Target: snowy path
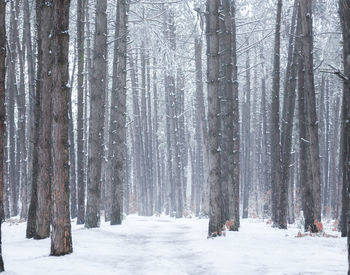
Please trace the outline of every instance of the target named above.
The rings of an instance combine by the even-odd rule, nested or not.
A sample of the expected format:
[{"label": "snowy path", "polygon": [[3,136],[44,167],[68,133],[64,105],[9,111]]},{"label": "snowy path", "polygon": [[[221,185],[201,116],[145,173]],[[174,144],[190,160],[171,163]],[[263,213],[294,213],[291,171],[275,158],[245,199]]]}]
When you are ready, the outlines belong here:
[{"label": "snowy path", "polygon": [[240,232],[228,232],[226,237],[206,240],[207,226],[208,220],[188,219],[180,219],[128,216],[121,226],[110,226],[105,223],[98,229],[87,230],[80,226],[73,225],[73,232],[74,254],[62,257],[48,257],[50,240],[44,240],[38,241],[25,239],[25,223],[11,225],[7,222],[3,226],[5,268],[9,270],[4,274],[33,275],[54,275],[58,274],[73,275],[147,274],[158,275],[207,274],[347,274],[346,240],[339,238],[321,238],[317,237],[295,238],[299,229],[294,228],[284,231],[274,229],[262,222],[255,220],[243,220]]}]

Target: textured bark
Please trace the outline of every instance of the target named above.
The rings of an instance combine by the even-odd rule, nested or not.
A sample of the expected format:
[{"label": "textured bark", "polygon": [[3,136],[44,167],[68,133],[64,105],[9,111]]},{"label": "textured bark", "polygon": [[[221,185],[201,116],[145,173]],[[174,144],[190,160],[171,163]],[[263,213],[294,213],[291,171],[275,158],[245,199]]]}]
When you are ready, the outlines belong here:
[{"label": "textured bark", "polygon": [[271,144],[274,146],[271,146],[271,173],[272,195],[272,217],[273,225],[277,227],[279,226],[278,222],[279,218],[280,202],[280,189],[281,191],[280,180],[281,165],[280,158],[280,138],[279,113],[280,115],[279,106],[280,80],[280,36],[281,22],[282,4],[282,0],[278,0],[277,5],[277,14],[275,30],[274,60],[273,71],[273,81],[271,115]]},{"label": "textured bark", "polygon": [[78,101],[77,124],[77,190],[77,202],[78,206],[77,213],[77,224],[83,224],[85,221],[85,187],[84,174],[85,176],[84,163],[85,156],[84,153],[84,103],[87,104],[84,100],[84,94],[86,87],[84,87],[84,67],[85,61],[84,56],[85,48],[84,50],[85,40],[85,10],[86,0],[77,0],[77,36],[78,58],[78,74],[77,79]]},{"label": "textured bark", "polygon": [[[305,69],[304,58],[303,53],[300,47],[298,62],[298,99],[299,121],[299,139],[300,153],[299,157],[300,163],[300,181],[302,197],[302,207],[305,220],[305,230],[308,230],[309,225],[313,224],[314,220],[314,200],[313,191],[312,176],[311,169],[307,166],[310,165],[310,155],[308,151],[310,136],[307,128],[308,124],[306,93],[304,85],[305,77]],[[301,43],[301,32],[300,7],[298,12],[297,39],[297,43]]]},{"label": "textured bark", "polygon": [[51,98],[52,108],[52,129],[51,133],[52,145],[52,217],[51,256],[58,256],[73,253],[72,242],[69,203],[69,146],[68,138],[69,122],[68,113],[69,93],[70,91],[68,83],[69,79],[68,56],[69,48],[69,36],[68,32],[69,24],[69,12],[70,0],[59,0],[54,2],[53,22],[52,41],[52,51],[53,55],[52,68],[52,94]]},{"label": "textured bark", "polygon": [[[233,39],[231,6],[231,2],[228,0],[223,0],[221,8],[222,14],[225,18],[221,22],[221,27],[222,39],[220,52],[221,54],[223,71],[223,75],[221,79],[223,88],[223,95],[221,99],[221,109],[222,121],[221,128],[222,138],[221,140],[222,146],[220,154],[221,170],[221,185],[223,198],[222,221],[224,223],[229,220],[234,220],[235,223],[232,229],[238,230],[236,222],[237,215],[235,215],[235,210],[236,202],[235,189],[237,177],[235,179],[235,144],[236,142],[234,133],[234,129],[237,124],[234,120],[235,106],[235,99],[234,95],[238,90],[234,90],[233,77],[233,66],[236,66],[236,59],[234,64],[232,56],[237,54],[232,52]],[[235,83],[237,80],[235,77]]]},{"label": "textured bark", "polygon": [[111,225],[121,224],[122,220],[123,206],[123,186],[126,180],[126,164],[127,158],[126,135],[126,70],[127,38],[127,0],[120,0],[117,5],[117,18],[116,18],[118,29],[116,29],[115,38],[117,42],[115,41],[113,75],[114,75],[113,79],[111,99],[110,128],[110,139],[113,140],[111,149],[109,148],[112,152],[110,160],[112,166],[111,169],[112,198],[111,217]]},{"label": "textured bark", "polygon": [[41,49],[42,45],[41,27],[42,21],[41,14],[42,16],[40,3],[38,0],[36,3],[37,31],[38,35],[37,42],[38,49],[37,60],[38,65],[37,67],[36,90],[34,95],[33,93],[33,103],[34,103],[32,107],[33,111],[32,133],[33,145],[33,149],[31,161],[32,172],[31,175],[32,182],[31,187],[31,195],[29,208],[28,213],[26,233],[26,238],[31,238],[35,237],[36,233],[36,216],[38,205],[38,184],[37,179],[39,171],[38,165],[34,165],[34,163],[38,163],[39,154],[38,150],[39,146],[39,135],[40,113],[40,98],[43,81],[41,80],[44,74],[47,73],[48,68],[45,69],[42,65],[43,53]]},{"label": "textured bark", "polygon": [[[240,212],[239,207],[240,203],[239,199],[240,187],[240,128],[239,121],[240,117],[239,112],[239,94],[237,58],[236,35],[236,1],[232,1],[231,7],[232,39],[232,68],[233,78],[232,76],[233,84],[233,104],[232,108],[233,116],[233,166],[233,197],[230,195],[229,200],[230,205],[233,204],[229,210],[229,215],[235,222],[231,230],[237,230],[240,226]],[[231,203],[231,199],[233,200]]]},{"label": "textured bark", "polygon": [[[5,1],[0,1],[0,221],[4,220],[3,219],[3,203],[4,171],[4,167],[5,169],[4,162],[5,132],[5,85],[6,65],[5,61],[6,55],[6,36],[5,13],[6,15]],[[0,272],[4,271],[4,264],[2,254],[2,247],[1,243],[2,239],[1,228],[1,222],[0,223]]]},{"label": "textured bark", "polygon": [[321,186],[319,150],[318,131],[318,126],[316,108],[315,88],[314,81],[313,54],[313,37],[312,14],[312,1],[300,0],[300,9],[301,17],[300,15],[302,38],[302,52],[304,59],[305,68],[304,85],[305,91],[307,122],[308,120],[307,129],[310,138],[308,144],[310,157],[310,161],[307,165],[312,172],[313,195],[314,199],[314,219],[321,220],[321,194],[320,190]]},{"label": "textured bark", "polygon": [[[350,81],[349,83],[350,77],[350,5],[349,1],[345,0],[339,0],[339,11],[342,29],[343,37],[343,51],[344,73],[346,78],[344,82],[343,90],[342,121],[342,130],[341,128],[342,136],[342,146],[342,169],[343,175],[342,179],[343,187],[343,192],[347,194],[347,196],[343,196],[349,198],[350,190],[349,186],[350,180]],[[349,201],[343,202],[343,207],[342,211],[346,214],[346,222],[344,221],[347,225],[347,236],[348,258],[348,262],[349,266],[348,270],[348,274],[350,274],[350,224]]]},{"label": "textured bark", "polygon": [[[53,1],[49,1],[37,0],[37,7],[38,33],[38,60],[38,81],[36,90],[39,107],[39,119],[38,128],[34,129],[38,132],[38,142],[34,148],[34,154],[38,154],[37,161],[33,166],[38,166],[38,169],[33,169],[33,181],[37,186],[37,198],[36,225],[36,232],[34,238],[39,239],[50,237],[50,221],[51,217],[50,208],[51,162],[51,141],[51,92],[52,88],[51,59],[51,42],[50,35],[52,28]],[[37,158],[34,155],[33,161]]]},{"label": "textured bark", "polygon": [[219,93],[218,89],[219,87],[219,39],[218,35],[219,25],[219,18],[218,9],[219,5],[217,0],[207,0],[207,17],[206,34],[207,38],[208,66],[207,70],[208,88],[208,117],[209,133],[208,140],[209,162],[210,171],[208,181],[210,189],[209,196],[209,225],[208,236],[221,235],[222,226],[221,211],[220,173],[219,150],[219,137],[218,135],[220,126],[219,115],[219,101],[218,97]]},{"label": "textured bark", "polygon": [[96,2],[95,34],[92,72],[89,83],[90,93],[90,104],[89,137],[88,171],[87,194],[87,201],[85,227],[90,228],[99,227],[100,221],[100,207],[101,185],[101,175],[102,177],[101,165],[103,154],[103,136],[104,114],[104,103],[107,79],[106,74],[106,65],[107,49],[106,45],[107,33],[107,16],[106,12],[107,4],[106,0]]},{"label": "textured bark", "polygon": [[289,195],[290,171],[292,140],[293,125],[295,105],[295,97],[297,65],[297,45],[295,45],[295,30],[296,18],[298,7],[298,0],[295,0],[294,3],[292,19],[290,31],[287,66],[285,80],[282,115],[281,148],[281,158],[282,162],[281,169],[281,189],[279,205],[280,205],[280,211],[278,221],[278,226],[283,229],[287,228],[287,224]]}]

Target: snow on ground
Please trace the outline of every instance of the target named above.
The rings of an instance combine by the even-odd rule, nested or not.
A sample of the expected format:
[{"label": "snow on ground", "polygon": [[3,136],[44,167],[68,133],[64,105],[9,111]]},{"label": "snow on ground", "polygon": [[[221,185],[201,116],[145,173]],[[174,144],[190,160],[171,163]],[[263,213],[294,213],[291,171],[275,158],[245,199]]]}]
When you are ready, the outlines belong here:
[{"label": "snow on ground", "polygon": [[148,274],[153,275],[214,274],[325,274],[329,275],[346,274],[347,268],[346,238],[334,238],[312,237],[295,238],[299,230],[295,227],[288,230],[280,230],[272,228],[263,221],[250,219],[242,221],[240,232],[228,232],[226,236],[214,239],[207,239],[207,232],[208,220],[202,219],[175,219],[167,217],[141,217],[133,215],[127,217],[121,226],[111,226],[107,223],[103,223],[99,229],[86,229],[73,223],[73,254],[60,257],[49,257],[50,240],[31,240],[25,239],[25,223],[11,224],[7,222],[3,224],[3,253],[7,275],[55,275],[59,274],[72,275]]}]

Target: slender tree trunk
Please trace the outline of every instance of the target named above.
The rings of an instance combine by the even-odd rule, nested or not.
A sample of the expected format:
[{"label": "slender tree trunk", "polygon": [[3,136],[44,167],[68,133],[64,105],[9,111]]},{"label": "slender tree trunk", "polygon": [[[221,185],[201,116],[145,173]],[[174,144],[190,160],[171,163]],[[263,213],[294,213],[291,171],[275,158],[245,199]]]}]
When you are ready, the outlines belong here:
[{"label": "slender tree trunk", "polygon": [[103,154],[103,140],[104,112],[104,103],[107,79],[106,74],[106,66],[107,48],[106,44],[107,36],[107,16],[106,12],[107,4],[107,0],[103,0],[96,2],[95,37],[92,72],[89,83],[90,93],[90,106],[89,137],[88,172],[87,195],[87,203],[85,227],[90,228],[99,227],[100,223],[100,207],[101,185],[101,180],[102,170],[101,165]]},{"label": "slender tree trunk", "polygon": [[232,1],[231,7],[232,41],[232,69],[233,77],[232,75],[233,87],[233,100],[232,107],[231,111],[233,112],[233,163],[233,191],[231,196],[229,200],[233,199],[232,205],[229,211],[230,219],[234,219],[235,224],[229,229],[237,231],[240,226],[240,212],[239,207],[240,203],[239,199],[240,187],[240,128],[239,121],[240,117],[239,112],[239,94],[237,58],[237,50],[236,43],[237,45],[236,30],[236,1]]},{"label": "slender tree trunk", "polygon": [[112,149],[112,168],[111,172],[112,176],[112,197],[111,220],[111,225],[121,224],[122,220],[123,207],[123,186],[126,180],[126,165],[127,157],[126,134],[126,65],[127,43],[127,0],[120,0],[117,5],[117,26],[115,39],[119,41],[115,43],[115,54],[114,58],[118,62],[114,62],[113,75],[115,75],[112,88],[111,103],[111,115],[110,119],[111,125],[111,132],[110,137],[113,141],[111,151]]},{"label": "slender tree trunk", "polygon": [[278,226],[283,229],[287,229],[288,206],[290,175],[291,175],[290,171],[291,155],[292,143],[293,125],[295,105],[295,97],[297,65],[297,46],[295,43],[295,31],[296,17],[298,9],[298,0],[295,0],[294,3],[292,19],[290,30],[288,57],[285,81],[282,117],[281,149],[281,157],[282,161],[281,174],[281,189],[279,205],[280,205],[280,213],[278,221]]},{"label": "slender tree trunk", "polygon": [[[350,81],[349,83],[350,75],[350,58],[349,60],[350,52],[350,5],[349,1],[345,0],[339,0],[339,11],[342,28],[343,36],[343,51],[344,73],[346,78],[344,82],[343,98],[342,113],[342,152],[343,176],[343,185],[347,185],[347,190],[346,188],[342,189],[349,195],[347,196],[349,199],[350,187],[349,189],[350,177]],[[346,204],[343,201],[343,211],[347,213],[347,231],[348,237],[347,241],[348,253],[348,259],[349,265],[348,274],[350,274],[350,218],[348,200]]]},{"label": "slender tree trunk", "polygon": [[86,0],[77,0],[77,37],[78,59],[78,74],[77,79],[78,101],[77,124],[77,205],[77,224],[84,224],[85,220],[85,183],[84,178],[85,174],[84,167],[84,161],[85,157],[84,150],[84,94],[86,87],[84,87],[84,69],[88,69],[84,66],[85,62],[84,54],[85,52],[84,46],[85,44],[85,11]]},{"label": "slender tree trunk", "polygon": [[[6,56],[6,27],[5,22],[6,6],[5,8],[6,2],[4,1],[0,1],[0,221],[4,220],[3,219],[3,203],[4,171],[4,163],[5,131],[5,88],[6,66],[5,60]],[[4,272],[4,264],[2,254],[2,247],[1,242],[2,238],[1,229],[1,222],[0,223],[0,272]]]},{"label": "slender tree trunk", "polygon": [[280,118],[279,104],[280,82],[280,36],[281,22],[282,4],[282,0],[278,0],[277,5],[277,14],[275,32],[274,58],[273,73],[273,83],[272,100],[271,113],[272,111],[271,120],[271,144],[273,145],[271,148],[271,172],[272,194],[272,217],[273,225],[277,227],[279,226],[280,198],[280,190],[281,192],[280,179],[281,166],[280,157],[280,128],[279,124]]},{"label": "slender tree trunk", "polygon": [[209,165],[210,169],[208,182],[210,187],[209,198],[209,228],[208,232],[209,236],[221,235],[222,226],[221,211],[220,172],[219,151],[219,136],[218,136],[220,124],[219,118],[219,101],[218,97],[219,79],[219,39],[218,35],[219,25],[219,16],[218,11],[219,5],[217,0],[207,0],[207,25],[206,34],[207,38],[208,66],[207,70],[208,86],[208,113],[209,135],[208,139]]}]

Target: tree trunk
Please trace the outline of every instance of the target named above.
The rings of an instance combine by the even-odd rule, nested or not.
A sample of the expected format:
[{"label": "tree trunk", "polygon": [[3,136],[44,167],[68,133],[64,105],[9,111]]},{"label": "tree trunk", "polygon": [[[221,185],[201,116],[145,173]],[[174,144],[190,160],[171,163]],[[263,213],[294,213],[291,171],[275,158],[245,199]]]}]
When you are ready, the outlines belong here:
[{"label": "tree trunk", "polygon": [[[6,6],[5,8],[6,2],[4,1],[0,1],[0,221],[4,220],[3,219],[3,193],[4,181],[3,183],[4,175],[4,163],[5,131],[5,87],[6,65],[5,61],[6,55],[6,27],[5,22]],[[1,242],[2,238],[1,229],[1,222],[0,223],[0,272],[4,272],[4,264],[2,254],[2,247]]]},{"label": "tree trunk", "polygon": [[95,37],[92,71],[91,77],[89,82],[90,94],[89,149],[87,194],[87,203],[85,227],[90,228],[99,227],[100,223],[101,175],[102,175],[101,166],[103,153],[104,104],[107,79],[106,75],[107,41],[107,16],[106,12],[107,4],[107,0],[102,0],[97,2],[96,2]]},{"label": "tree trunk", "polygon": [[[349,60],[350,52],[350,6],[349,1],[345,0],[339,0],[339,11],[342,28],[343,36],[343,52],[344,72],[346,79],[344,82],[342,113],[342,153],[343,175],[343,185],[347,185],[347,189],[343,189],[348,195],[348,199],[350,190],[349,186],[350,180],[350,81],[349,83],[350,75],[350,58]],[[348,274],[350,274],[350,222],[349,206],[347,201],[347,206],[344,202],[343,205],[348,207],[342,210],[347,212],[347,231],[348,237],[347,241],[348,253],[348,259],[349,265]]]},{"label": "tree trunk", "polygon": [[295,0],[294,3],[292,19],[290,30],[288,57],[285,81],[282,117],[281,149],[281,157],[282,161],[281,170],[281,188],[279,206],[280,204],[280,210],[278,222],[278,226],[286,230],[287,226],[288,206],[290,175],[291,175],[290,171],[291,155],[292,143],[293,125],[295,105],[295,97],[297,65],[297,46],[295,42],[295,29],[296,17],[298,9],[298,0]]},{"label": "tree trunk", "polygon": [[51,213],[50,209],[51,175],[51,127],[51,92],[52,88],[51,57],[51,42],[50,35],[52,28],[53,1],[49,1],[37,0],[38,40],[38,81],[36,90],[39,109],[39,119],[38,128],[34,129],[38,132],[38,142],[34,148],[34,154],[33,161],[38,160],[32,165],[38,167],[38,169],[33,169],[33,184],[37,184],[37,198],[36,223],[36,232],[34,238],[41,239],[49,237],[50,233],[50,225]]},{"label": "tree trunk", "polygon": [[316,110],[315,88],[314,83],[313,51],[313,38],[312,15],[312,2],[307,0],[300,0],[301,23],[302,39],[302,51],[304,59],[305,68],[304,87],[306,103],[306,111],[308,124],[307,125],[307,129],[310,139],[308,144],[310,156],[310,163],[307,164],[308,169],[311,169],[312,173],[312,178],[314,202],[314,219],[321,221],[321,202],[320,181],[321,183],[320,172],[319,145],[318,138],[318,126]]},{"label": "tree trunk", "polygon": [[282,0],[278,0],[277,7],[277,14],[275,30],[274,60],[273,71],[273,81],[272,100],[271,113],[272,111],[271,120],[271,173],[272,195],[272,220],[275,227],[279,227],[280,200],[280,194],[281,190],[280,181],[281,171],[280,152],[280,138],[279,113],[280,115],[279,106],[280,80],[280,36],[281,22],[282,4]]},{"label": "tree trunk", "polygon": [[88,104],[84,100],[84,94],[86,87],[84,87],[84,68],[87,69],[84,65],[85,63],[84,53],[85,51],[84,47],[85,43],[85,16],[86,0],[77,0],[77,36],[78,58],[78,71],[77,82],[78,100],[77,123],[77,205],[77,224],[84,224],[85,220],[85,183],[84,178],[85,174],[84,167],[84,161],[85,157],[84,150],[84,104]]},{"label": "tree trunk", "polygon": [[69,12],[70,0],[59,0],[54,3],[53,21],[52,50],[53,54],[52,71],[52,81],[53,85],[51,101],[52,105],[52,130],[51,134],[52,142],[52,217],[51,256],[58,256],[73,253],[72,242],[69,203],[69,140],[68,136],[69,124],[68,112],[69,96],[69,70],[68,66],[69,38],[68,30],[69,26]]},{"label": "tree trunk", "polygon": [[113,74],[113,81],[111,98],[110,129],[110,139],[113,139],[112,148],[109,148],[112,152],[110,161],[112,166],[111,172],[112,196],[111,219],[111,225],[121,224],[122,220],[123,207],[123,186],[126,180],[126,164],[127,158],[126,135],[126,64],[127,42],[127,0],[120,0],[117,5],[117,15],[116,22],[118,22],[116,30],[115,40],[119,42],[115,42]]},{"label": "tree trunk", "polygon": [[222,225],[221,213],[220,170],[219,154],[220,152],[218,135],[220,126],[219,115],[219,101],[218,97],[219,93],[218,89],[219,87],[219,39],[218,35],[219,27],[219,17],[218,10],[219,4],[217,0],[207,0],[207,17],[206,34],[207,38],[208,66],[207,70],[208,86],[208,113],[209,135],[208,140],[209,162],[210,171],[208,181],[210,189],[209,196],[209,226],[208,235],[210,236],[221,235]]}]

